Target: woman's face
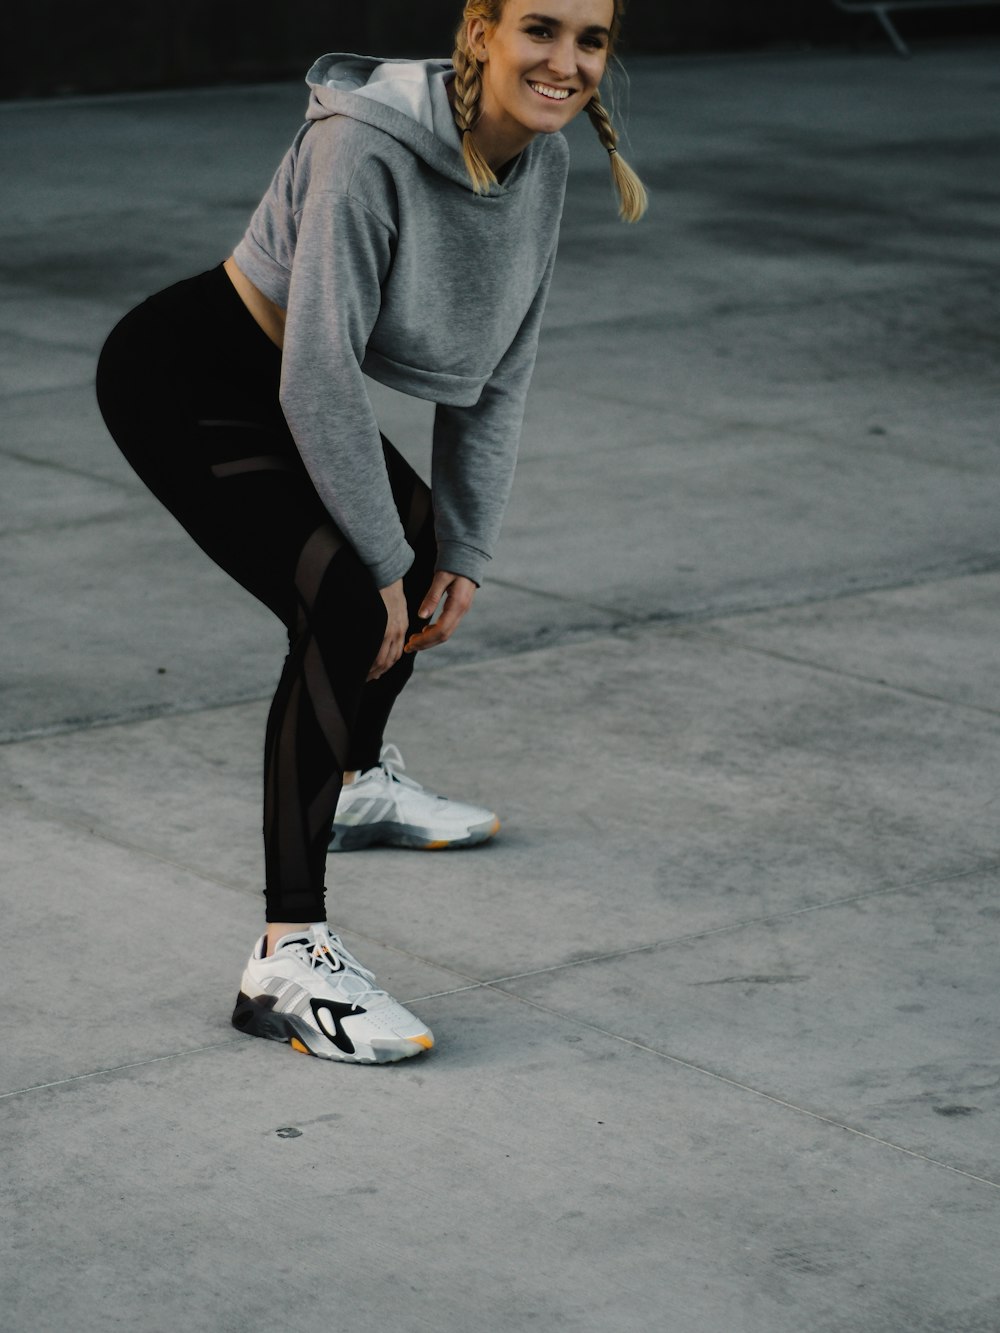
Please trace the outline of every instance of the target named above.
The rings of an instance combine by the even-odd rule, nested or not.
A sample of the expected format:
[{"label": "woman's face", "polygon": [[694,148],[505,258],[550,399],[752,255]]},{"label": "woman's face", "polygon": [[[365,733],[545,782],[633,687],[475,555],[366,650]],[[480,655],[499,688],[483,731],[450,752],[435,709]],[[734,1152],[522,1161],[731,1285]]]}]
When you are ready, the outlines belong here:
[{"label": "woman's face", "polygon": [[539,133],[552,133],[562,128],[588,104],[604,73],[608,55],[609,32],[614,15],[614,0],[507,0],[500,21],[493,29],[474,19],[469,30],[470,44],[483,65],[483,113],[502,134],[529,139]]}]

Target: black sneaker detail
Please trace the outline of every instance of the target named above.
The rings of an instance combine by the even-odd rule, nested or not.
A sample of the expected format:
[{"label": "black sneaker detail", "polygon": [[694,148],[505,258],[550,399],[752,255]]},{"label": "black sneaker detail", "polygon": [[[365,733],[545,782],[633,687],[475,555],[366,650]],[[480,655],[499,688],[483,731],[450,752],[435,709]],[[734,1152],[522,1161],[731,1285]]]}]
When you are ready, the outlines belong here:
[{"label": "black sneaker detail", "polygon": [[312,1056],[321,1054],[314,1047],[319,1036],[309,1024],[293,1015],[273,1011],[274,997],[261,997],[261,1003],[242,995],[238,1000],[232,1017],[233,1026],[245,1034],[283,1043],[289,1043]]},{"label": "black sneaker detail", "polygon": [[[349,1036],[343,1031],[340,1020],[353,1014],[366,1012],[362,1007],[329,1000],[312,998],[310,1003],[313,1014],[320,1031],[340,1050],[348,1055],[354,1054],[356,1049]],[[325,1011],[332,1021],[333,1029],[332,1034],[321,1018],[321,1011]]]},{"label": "black sneaker detail", "polygon": [[244,1033],[284,1042],[289,1039],[283,1016],[273,1012],[277,1000],[275,996],[263,995],[253,1000],[240,990],[231,1020],[233,1026]]}]

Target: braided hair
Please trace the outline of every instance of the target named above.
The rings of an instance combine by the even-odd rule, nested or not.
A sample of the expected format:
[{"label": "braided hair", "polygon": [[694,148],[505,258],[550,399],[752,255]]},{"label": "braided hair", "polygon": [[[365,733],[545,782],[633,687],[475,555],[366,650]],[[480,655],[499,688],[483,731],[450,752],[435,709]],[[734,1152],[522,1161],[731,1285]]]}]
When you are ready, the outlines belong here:
[{"label": "braided hair", "polygon": [[[455,69],[453,115],[461,135],[464,161],[475,193],[487,193],[498,178],[476,144],[474,128],[482,113],[483,76],[482,65],[469,44],[468,27],[470,20],[477,18],[494,28],[500,21],[507,0],[467,0],[455,38],[453,61]],[[648,205],[647,193],[638,176],[623,158],[618,147],[619,137],[599,93],[596,89],[586,109],[602,145],[608,151],[613,182],[619,199],[619,215],[624,221],[635,222],[642,217]],[[612,56],[620,32],[625,0],[614,0],[614,11],[607,53]]]},{"label": "braided hair", "polygon": [[[481,102],[483,89],[482,66],[469,48],[466,27],[464,22],[456,36],[456,48],[452,57],[455,69],[453,114],[462,138],[462,149],[466,167],[476,193],[487,193],[491,185],[497,184],[497,177],[479,149],[472,132],[481,114]],[[487,0],[473,0],[466,7],[466,11],[499,7],[489,4]]]},{"label": "braided hair", "polygon": [[613,181],[620,201],[619,214],[622,219],[629,222],[638,221],[646,211],[648,204],[647,192],[638,176],[621,155],[618,148],[619,136],[613,125],[608,111],[601,98],[599,90],[595,91],[586,108],[587,115],[595,128],[601,143],[609,155]]}]

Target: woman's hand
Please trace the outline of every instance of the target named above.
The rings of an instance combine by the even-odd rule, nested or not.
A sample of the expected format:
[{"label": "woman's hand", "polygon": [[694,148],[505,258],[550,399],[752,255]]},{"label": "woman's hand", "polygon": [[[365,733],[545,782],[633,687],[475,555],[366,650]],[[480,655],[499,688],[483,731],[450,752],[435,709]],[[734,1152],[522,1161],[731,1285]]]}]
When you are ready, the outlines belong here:
[{"label": "woman's hand", "polygon": [[410,653],[430,648],[447,641],[454,632],[461,620],[471,607],[477,585],[466,577],[446,571],[437,571],[434,576],[430,587],[418,611],[418,618],[429,621],[434,615],[442,599],[446,599],[444,609],[436,622],[427,625],[418,632],[412,635],[406,643],[404,651]]},{"label": "woman's hand", "polygon": [[401,658],[407,633],[409,616],[403,589],[402,578],[379,590],[387,611],[387,622],[382,645],[367,677],[369,681],[377,679],[386,672]]}]

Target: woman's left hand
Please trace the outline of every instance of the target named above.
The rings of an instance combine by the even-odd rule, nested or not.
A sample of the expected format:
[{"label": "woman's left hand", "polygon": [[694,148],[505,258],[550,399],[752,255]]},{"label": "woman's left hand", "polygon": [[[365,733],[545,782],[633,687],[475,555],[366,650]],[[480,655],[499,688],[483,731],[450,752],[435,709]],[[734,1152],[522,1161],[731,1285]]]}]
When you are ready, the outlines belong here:
[{"label": "woman's left hand", "polygon": [[443,597],[445,601],[444,609],[436,622],[429,624],[409,638],[403,652],[410,653],[433,647],[445,642],[451,637],[461,620],[471,607],[477,585],[466,577],[446,571],[437,571],[418,611],[418,617],[429,621],[434,615]]}]

